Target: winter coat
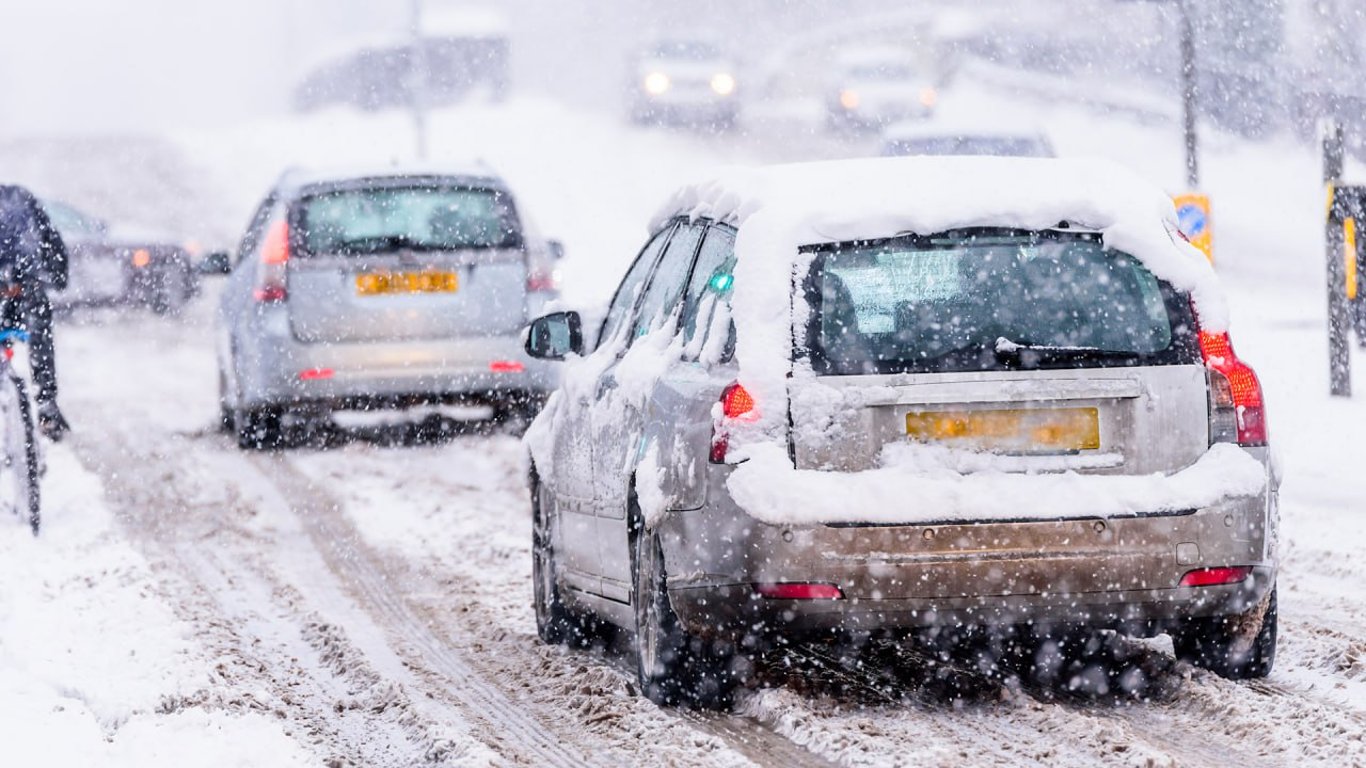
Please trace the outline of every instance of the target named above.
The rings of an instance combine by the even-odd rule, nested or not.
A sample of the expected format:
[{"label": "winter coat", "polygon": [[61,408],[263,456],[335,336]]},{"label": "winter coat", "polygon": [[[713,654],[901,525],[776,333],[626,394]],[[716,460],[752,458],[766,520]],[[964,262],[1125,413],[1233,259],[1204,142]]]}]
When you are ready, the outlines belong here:
[{"label": "winter coat", "polygon": [[26,188],[10,185],[0,185],[0,269],[12,268],[13,281],[26,285],[36,277],[47,288],[62,290],[67,286],[69,257],[65,244],[38,201]]}]

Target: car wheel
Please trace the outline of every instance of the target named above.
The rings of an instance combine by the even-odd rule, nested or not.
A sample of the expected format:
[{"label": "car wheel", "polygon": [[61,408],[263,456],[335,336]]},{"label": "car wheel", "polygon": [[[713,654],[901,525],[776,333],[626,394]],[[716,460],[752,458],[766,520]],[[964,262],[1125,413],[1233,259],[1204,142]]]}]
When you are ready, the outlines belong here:
[{"label": "car wheel", "polygon": [[688,632],[674,612],[667,591],[667,579],[661,545],[657,533],[645,530],[633,502],[632,526],[633,604],[636,621],[635,639],[638,681],[642,691],[651,701],[662,706],[690,705],[702,708],[717,709],[728,707],[737,681],[730,667],[731,654],[724,644],[711,642]]},{"label": "car wheel", "polygon": [[234,409],[233,414],[233,425],[239,447],[250,450],[263,450],[283,447],[283,432],[281,414],[277,408],[256,408],[254,409]]},{"label": "car wheel", "polygon": [[1277,597],[1274,585],[1265,599],[1247,612],[1230,616],[1190,619],[1185,620],[1171,632],[1177,658],[1209,670],[1223,677],[1236,680],[1262,678],[1270,673],[1274,663],[1277,639]]},{"label": "car wheel", "polygon": [[152,303],[152,308],[155,314],[177,316],[183,310],[189,298],[191,290],[188,271],[184,265],[174,263],[166,266],[159,276]]},{"label": "car wheel", "polygon": [[538,637],[547,644],[562,644],[585,638],[583,628],[561,599],[556,573],[552,523],[553,502],[546,487],[533,472],[531,484],[531,494],[533,517],[532,552],[534,607]]}]

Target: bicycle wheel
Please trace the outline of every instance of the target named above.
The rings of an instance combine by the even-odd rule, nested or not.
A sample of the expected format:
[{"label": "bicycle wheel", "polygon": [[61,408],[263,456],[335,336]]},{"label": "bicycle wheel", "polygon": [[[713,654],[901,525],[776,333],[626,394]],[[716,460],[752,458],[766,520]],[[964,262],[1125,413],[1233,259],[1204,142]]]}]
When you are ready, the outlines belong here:
[{"label": "bicycle wheel", "polygon": [[3,428],[3,437],[0,441],[0,506],[28,523],[36,536],[40,526],[39,473],[38,448],[34,433],[31,408],[22,379],[10,372],[0,378],[8,386],[0,386],[0,424]]}]

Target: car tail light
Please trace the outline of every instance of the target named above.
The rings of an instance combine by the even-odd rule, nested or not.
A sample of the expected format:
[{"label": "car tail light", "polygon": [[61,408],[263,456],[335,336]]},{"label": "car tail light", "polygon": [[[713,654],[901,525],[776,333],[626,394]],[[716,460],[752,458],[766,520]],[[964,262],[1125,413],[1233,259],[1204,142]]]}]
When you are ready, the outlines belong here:
[{"label": "car tail light", "polygon": [[1253,569],[1249,566],[1225,566],[1198,569],[1187,572],[1180,581],[1180,586],[1187,587],[1196,587],[1213,586],[1242,583],[1251,573]]},{"label": "car tail light", "polygon": [[546,292],[553,292],[559,290],[559,281],[555,270],[551,268],[536,267],[528,271],[525,290],[529,293]]},{"label": "car tail light", "polygon": [[836,600],[844,597],[841,589],[837,585],[823,583],[790,582],[792,583],[776,583],[754,584],[754,592],[762,597],[769,599],[812,600]]},{"label": "car tail light", "polygon": [[1228,333],[1211,333],[1202,331],[1199,335],[1199,344],[1203,360],[1209,370],[1210,388],[1210,442],[1232,442],[1246,446],[1258,446],[1267,444],[1267,429],[1262,390],[1254,370],[1236,357]]},{"label": "car tail light", "polygon": [[330,368],[313,368],[303,370],[298,373],[298,379],[302,381],[332,379],[336,372]]},{"label": "car tail light", "polygon": [[258,302],[266,303],[283,302],[287,297],[287,267],[290,256],[288,224],[282,219],[273,223],[267,231],[262,243],[258,268],[257,282],[253,295]]},{"label": "car tail light", "polygon": [[720,399],[722,419],[714,426],[709,459],[712,463],[721,464],[725,463],[729,445],[729,430],[726,422],[743,419],[752,419],[755,415],[755,401],[751,394],[736,381],[724,389]]},{"label": "car tail light", "polygon": [[524,372],[525,367],[522,362],[514,360],[494,360],[489,363],[489,368],[491,372],[498,373],[519,373]]}]

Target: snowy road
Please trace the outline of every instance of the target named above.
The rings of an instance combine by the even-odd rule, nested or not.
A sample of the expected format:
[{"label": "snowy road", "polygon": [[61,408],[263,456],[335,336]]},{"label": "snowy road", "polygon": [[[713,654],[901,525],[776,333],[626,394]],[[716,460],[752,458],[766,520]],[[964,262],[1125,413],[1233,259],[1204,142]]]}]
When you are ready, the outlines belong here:
[{"label": "snowy road", "polygon": [[[216,402],[209,295],[181,323],[101,312],[81,315],[59,335],[64,398],[76,431],[70,446],[53,451],[48,481],[49,529],[37,544],[17,530],[0,530],[0,576],[19,586],[0,598],[0,669],[25,673],[0,691],[0,737],[45,755],[44,733],[70,734],[78,717],[89,738],[71,739],[69,764],[193,764],[385,766],[468,765],[1205,765],[1366,764],[1366,519],[1357,458],[1366,454],[1366,404],[1327,399],[1317,242],[1305,242],[1321,206],[1312,156],[1294,145],[1247,146],[1214,139],[1207,159],[1240,354],[1257,366],[1266,387],[1274,438],[1285,461],[1281,650],[1275,673],[1264,682],[1237,685],[1173,662],[1166,640],[1101,647],[1081,685],[1005,682],[958,658],[944,665],[906,648],[877,647],[852,660],[815,647],[767,660],[761,687],[744,692],[733,715],[662,711],[639,696],[623,647],[576,652],[537,643],[530,603],[530,520],[516,440],[472,431],[435,444],[407,445],[400,431],[339,435],[332,445],[272,454],[243,454],[211,424]],[[735,142],[626,130],[607,120],[537,103],[439,116],[442,137],[486,147],[549,232],[565,238],[571,255],[565,288],[575,302],[594,304],[613,288],[654,206],[679,175],[698,163],[835,154],[860,150],[799,129],[778,147],[743,135]],[[304,129],[256,130],[245,140],[194,136],[181,142],[191,157],[211,170],[231,206],[246,207],[286,158],[327,159],[392,131],[397,117],[331,118]],[[1109,154],[1140,168],[1161,157],[1179,174],[1179,148],[1161,126],[1132,126],[1073,110],[999,101],[991,109],[1018,110],[1051,127],[1062,151]],[[959,110],[987,112],[983,93],[965,92]],[[313,130],[343,126],[324,141]],[[593,194],[565,195],[577,183]]]}]

